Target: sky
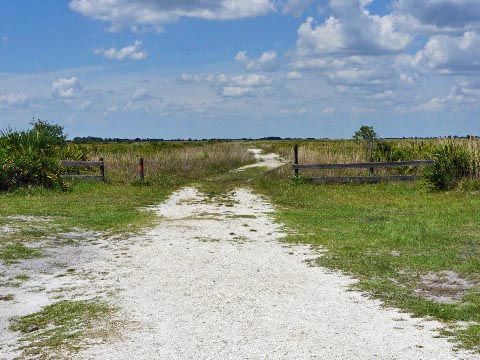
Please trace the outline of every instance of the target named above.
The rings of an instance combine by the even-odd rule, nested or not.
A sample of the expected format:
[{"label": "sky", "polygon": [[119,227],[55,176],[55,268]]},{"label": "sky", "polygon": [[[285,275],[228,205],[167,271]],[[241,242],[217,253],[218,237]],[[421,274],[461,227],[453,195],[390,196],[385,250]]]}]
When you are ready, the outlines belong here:
[{"label": "sky", "polygon": [[69,137],[86,136],[130,138],[257,138],[266,136],[332,138],[350,138],[361,125],[373,126],[380,137],[471,135],[480,135],[480,0],[64,0],[5,0],[0,3],[0,129],[26,129],[35,117],[62,125]]}]

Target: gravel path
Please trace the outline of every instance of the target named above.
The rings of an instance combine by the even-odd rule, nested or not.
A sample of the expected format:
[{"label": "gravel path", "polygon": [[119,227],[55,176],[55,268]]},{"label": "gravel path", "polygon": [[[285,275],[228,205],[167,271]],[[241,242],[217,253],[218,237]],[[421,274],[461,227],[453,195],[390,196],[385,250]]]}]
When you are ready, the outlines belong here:
[{"label": "gravel path", "polygon": [[133,257],[117,260],[113,282],[119,285],[118,304],[122,309],[120,315],[135,325],[126,330],[123,338],[113,343],[93,346],[79,355],[83,359],[374,359],[473,359],[479,357],[462,352],[453,352],[453,345],[443,338],[435,337],[439,323],[412,318],[393,309],[382,309],[379,302],[368,299],[360,293],[348,289],[355,280],[320,267],[308,266],[307,260],[321,255],[304,246],[293,246],[280,242],[286,231],[281,224],[275,223],[271,215],[274,209],[266,200],[246,189],[237,189],[221,199],[207,199],[194,188],[188,187],[176,192],[166,201],[154,209],[161,218],[159,224],[144,236],[134,239],[127,252]]}]

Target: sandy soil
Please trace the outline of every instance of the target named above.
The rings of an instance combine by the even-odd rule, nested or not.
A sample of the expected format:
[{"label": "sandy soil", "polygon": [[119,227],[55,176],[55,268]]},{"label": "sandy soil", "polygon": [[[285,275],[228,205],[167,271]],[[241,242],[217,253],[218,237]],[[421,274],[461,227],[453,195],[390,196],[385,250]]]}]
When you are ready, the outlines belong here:
[{"label": "sandy soil", "polygon": [[349,289],[355,280],[324,268],[309,265],[308,261],[322,254],[308,247],[287,244],[280,241],[289,230],[274,221],[272,213],[275,209],[267,200],[241,187],[219,199],[208,199],[195,188],[187,187],[178,191],[153,210],[159,215],[159,223],[147,233],[125,242],[114,242],[108,247],[95,245],[104,252],[95,254],[88,266],[107,275],[86,286],[93,294],[107,286],[119,292],[113,302],[121,308],[119,316],[128,322],[122,338],[109,343],[93,345],[75,357],[83,359],[379,359],[473,359],[478,357],[461,351],[455,352],[451,343],[437,336],[441,324],[423,319],[414,319],[396,310],[382,308],[380,303]]}]

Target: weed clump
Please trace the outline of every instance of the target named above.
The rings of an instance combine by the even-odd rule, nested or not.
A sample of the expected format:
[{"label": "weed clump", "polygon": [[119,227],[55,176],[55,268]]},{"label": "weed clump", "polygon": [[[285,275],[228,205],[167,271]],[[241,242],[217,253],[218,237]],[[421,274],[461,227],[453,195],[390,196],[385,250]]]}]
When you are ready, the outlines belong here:
[{"label": "weed clump", "polygon": [[440,145],[433,151],[432,156],[434,163],[433,165],[426,167],[424,176],[427,183],[431,188],[438,191],[451,190],[457,187],[462,179],[477,177],[478,165],[478,157],[466,147],[449,141],[448,143]]}]

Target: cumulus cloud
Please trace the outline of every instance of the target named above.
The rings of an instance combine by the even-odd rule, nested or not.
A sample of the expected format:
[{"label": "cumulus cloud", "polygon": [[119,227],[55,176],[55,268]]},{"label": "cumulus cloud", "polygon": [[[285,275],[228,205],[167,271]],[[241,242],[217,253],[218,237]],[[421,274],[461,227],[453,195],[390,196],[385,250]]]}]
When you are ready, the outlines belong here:
[{"label": "cumulus cloud", "polygon": [[28,97],[26,95],[18,93],[11,93],[4,95],[0,95],[0,104],[13,105],[21,105],[25,103]]},{"label": "cumulus cloud", "polygon": [[480,71],[480,35],[476,32],[469,31],[464,33],[461,37],[454,37],[443,35],[439,35],[433,36],[428,40],[423,49],[418,52],[415,56],[409,57],[413,66],[421,67],[427,70],[438,70],[445,74],[459,73],[476,71]]},{"label": "cumulus cloud", "polygon": [[124,59],[141,60],[145,59],[148,55],[147,51],[141,50],[142,42],[137,40],[131,45],[129,45],[118,50],[114,48],[104,49],[94,49],[95,54],[101,55],[109,59],[124,60]]},{"label": "cumulus cloud", "polygon": [[298,28],[297,51],[300,57],[326,56],[330,55],[341,56],[364,55],[378,55],[396,53],[405,49],[411,41],[411,35],[400,31],[396,28],[394,16],[390,15],[381,16],[370,14],[365,8],[366,3],[358,0],[330,0],[330,6],[332,14],[321,24],[317,25],[311,16]]},{"label": "cumulus cloud", "polygon": [[166,0],[72,0],[69,5],[71,9],[89,17],[107,22],[111,24],[110,30],[115,31],[127,26],[135,26],[137,30],[139,26],[145,26],[152,27],[159,31],[163,30],[164,25],[177,22],[182,17],[196,18],[210,20],[229,20],[261,16],[276,11],[274,0],[223,0],[219,1],[211,0],[178,0],[174,1]]},{"label": "cumulus cloud", "polygon": [[426,1],[410,0],[397,0],[394,4],[394,8],[397,13],[402,16],[401,21],[412,26],[417,30],[422,29],[430,31],[440,31],[469,30],[480,27],[480,2],[477,0],[430,0]]},{"label": "cumulus cloud", "polygon": [[278,65],[276,62],[277,55],[275,51],[269,51],[265,52],[257,59],[249,59],[246,51],[240,51],[236,54],[235,59],[236,61],[244,63],[248,71],[273,71],[277,69]]},{"label": "cumulus cloud", "polygon": [[81,89],[81,85],[79,79],[74,77],[68,79],[66,78],[62,78],[52,83],[52,94],[57,97],[64,98],[72,98],[79,95]]}]

